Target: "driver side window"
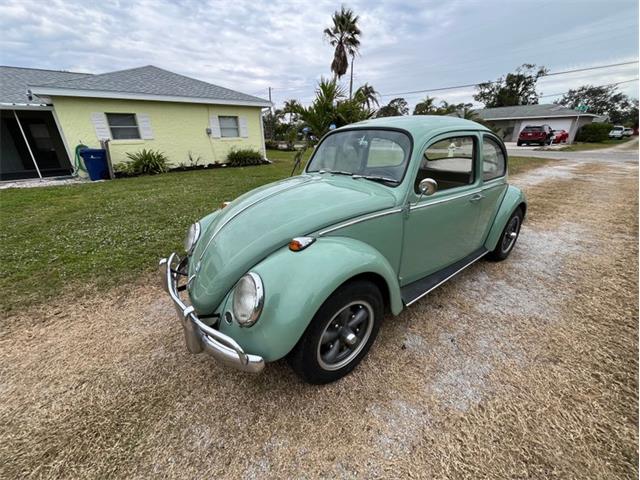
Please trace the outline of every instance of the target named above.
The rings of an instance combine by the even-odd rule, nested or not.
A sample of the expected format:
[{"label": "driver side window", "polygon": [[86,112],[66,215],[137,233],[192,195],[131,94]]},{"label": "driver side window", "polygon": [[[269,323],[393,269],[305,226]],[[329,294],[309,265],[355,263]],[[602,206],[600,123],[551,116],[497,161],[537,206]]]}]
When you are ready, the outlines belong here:
[{"label": "driver side window", "polygon": [[419,193],[418,185],[422,179],[433,178],[438,184],[438,191],[459,187],[472,184],[474,180],[474,173],[473,168],[476,151],[476,141],[474,136],[458,136],[441,140],[428,146],[424,151],[420,167],[414,187],[416,192]]}]

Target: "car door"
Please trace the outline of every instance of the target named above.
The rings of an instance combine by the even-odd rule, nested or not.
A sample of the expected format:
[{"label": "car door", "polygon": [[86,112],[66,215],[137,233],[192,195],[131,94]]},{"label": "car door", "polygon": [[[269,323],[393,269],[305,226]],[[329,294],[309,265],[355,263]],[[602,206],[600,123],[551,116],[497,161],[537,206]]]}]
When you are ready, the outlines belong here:
[{"label": "car door", "polygon": [[487,236],[507,188],[506,177],[507,154],[503,145],[496,137],[490,134],[483,134],[481,146],[482,193],[483,197],[479,203],[478,228],[483,241]]},{"label": "car door", "polygon": [[[481,175],[478,175],[480,149],[479,145],[480,139],[476,132],[466,132],[439,136],[427,144],[420,156],[421,162],[414,180],[413,187],[408,197],[409,211],[405,218],[403,245],[400,273],[400,285],[406,285],[438,271],[462,259],[481,247],[483,242],[478,227],[477,218],[481,210]],[[425,196],[418,193],[418,184],[425,178],[433,178],[438,184],[438,190],[433,195]]]}]

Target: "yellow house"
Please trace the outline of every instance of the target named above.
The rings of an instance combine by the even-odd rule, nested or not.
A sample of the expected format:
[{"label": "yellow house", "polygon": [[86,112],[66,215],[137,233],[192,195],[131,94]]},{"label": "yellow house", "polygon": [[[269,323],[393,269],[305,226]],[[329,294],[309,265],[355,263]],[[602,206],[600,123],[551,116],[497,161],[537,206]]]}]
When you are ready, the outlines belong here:
[{"label": "yellow house", "polygon": [[265,153],[264,137],[261,118],[262,109],[272,105],[268,101],[151,66],[94,75],[0,66],[0,118],[2,122],[0,136],[0,180],[65,175],[74,170],[75,147],[80,144],[98,148],[106,139],[113,164],[125,161],[127,153],[147,149],[158,150],[166,155],[172,166],[188,165],[199,158],[199,164],[224,163],[230,150],[237,148],[250,148]]}]

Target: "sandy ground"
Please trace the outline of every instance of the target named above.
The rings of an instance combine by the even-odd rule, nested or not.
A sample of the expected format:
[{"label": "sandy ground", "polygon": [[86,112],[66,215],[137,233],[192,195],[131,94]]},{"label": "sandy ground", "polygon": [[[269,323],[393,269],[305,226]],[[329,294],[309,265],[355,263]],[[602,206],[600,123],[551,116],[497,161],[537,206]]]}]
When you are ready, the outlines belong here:
[{"label": "sandy ground", "polygon": [[601,153],[598,161],[576,155],[511,180],[525,189],[531,203],[526,224],[512,256],[503,263],[480,262],[397,317],[389,317],[367,359],[351,376],[323,388],[301,384],[283,361],[269,366],[259,377],[223,369],[204,356],[192,356],[185,351],[181,331],[168,300],[151,280],[64,308],[64,302],[5,320],[0,340],[0,478],[64,477],[69,478],[348,478],[637,478],[638,268],[638,185],[637,152],[629,156]]}]

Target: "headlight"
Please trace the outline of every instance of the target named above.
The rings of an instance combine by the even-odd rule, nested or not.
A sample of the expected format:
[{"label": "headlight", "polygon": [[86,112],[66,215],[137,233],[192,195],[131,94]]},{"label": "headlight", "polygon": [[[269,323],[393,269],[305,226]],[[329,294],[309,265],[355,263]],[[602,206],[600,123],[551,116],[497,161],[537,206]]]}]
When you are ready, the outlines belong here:
[{"label": "headlight", "polygon": [[184,246],[185,250],[189,256],[192,252],[199,238],[201,231],[201,227],[198,221],[190,226],[184,241]]},{"label": "headlight", "polygon": [[262,282],[260,278],[257,274],[250,272],[242,277],[234,287],[232,308],[234,317],[241,327],[248,327],[254,324],[258,320],[263,306],[264,298],[264,290]]}]

